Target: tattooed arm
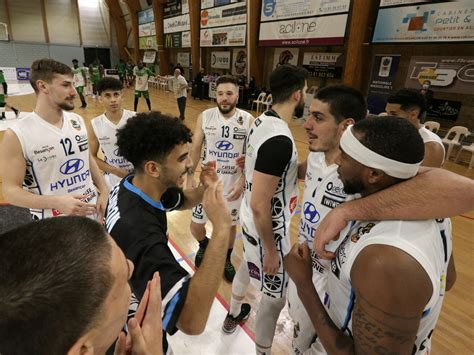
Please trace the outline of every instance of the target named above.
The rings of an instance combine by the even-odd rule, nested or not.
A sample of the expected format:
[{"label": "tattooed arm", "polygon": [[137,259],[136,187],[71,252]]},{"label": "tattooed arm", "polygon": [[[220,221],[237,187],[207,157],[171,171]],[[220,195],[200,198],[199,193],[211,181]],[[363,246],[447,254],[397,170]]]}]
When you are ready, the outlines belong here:
[{"label": "tattooed arm", "polygon": [[327,352],[333,354],[411,354],[422,313],[432,293],[431,281],[425,271],[415,259],[397,248],[383,245],[372,245],[363,249],[357,257],[352,267],[351,274],[352,283],[355,293],[355,302],[352,318],[353,339],[341,331],[330,318],[321,302],[311,281],[311,260],[307,244],[295,245],[285,260],[285,267],[297,286],[299,296],[308,313],[320,340]]}]

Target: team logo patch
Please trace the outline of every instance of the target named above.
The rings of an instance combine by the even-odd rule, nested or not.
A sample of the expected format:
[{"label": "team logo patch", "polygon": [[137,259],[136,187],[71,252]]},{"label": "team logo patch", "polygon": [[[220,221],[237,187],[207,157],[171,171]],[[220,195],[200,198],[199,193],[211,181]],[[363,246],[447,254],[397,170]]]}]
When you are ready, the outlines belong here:
[{"label": "team logo patch", "polygon": [[81,130],[81,126],[80,125],[76,120],[70,119],[70,120],[72,127],[76,129],[77,130]]},{"label": "team logo patch", "polygon": [[361,236],[370,232],[370,230],[376,225],[373,223],[368,223],[367,225],[359,227],[355,233],[351,235],[351,242],[356,243],[357,243]]},{"label": "team logo patch", "polygon": [[303,207],[303,214],[305,219],[309,222],[314,224],[315,223],[319,222],[320,218],[320,215],[316,208],[312,203],[308,202],[306,202]]},{"label": "team logo patch", "polygon": [[237,123],[240,125],[244,124],[243,123],[243,117],[241,116],[239,116],[237,120]]},{"label": "team logo patch", "polygon": [[217,149],[225,151],[231,150],[235,147],[234,146],[231,142],[225,140],[221,140],[215,143],[217,144],[215,145]]},{"label": "team logo patch", "polygon": [[282,287],[282,280],[280,276],[276,275],[271,275],[265,274],[264,277],[264,284],[267,289],[272,292],[279,291]]},{"label": "team logo patch", "polygon": [[297,206],[298,198],[297,196],[294,196],[290,198],[289,209],[290,207],[290,212],[292,215],[295,210]]},{"label": "team logo patch", "polygon": [[260,281],[261,279],[260,273],[260,269],[253,263],[251,262],[247,262],[248,266],[249,274],[249,276]]},{"label": "team logo patch", "polygon": [[61,212],[60,211],[56,209],[52,209],[52,215],[55,217],[61,215]]},{"label": "team logo patch", "polygon": [[83,160],[81,159],[71,159],[62,164],[60,168],[61,169],[59,169],[62,174],[69,175],[74,174],[81,170],[84,166],[85,165]]},{"label": "team logo patch", "polygon": [[231,214],[232,218],[233,217],[237,216],[238,212],[237,209],[232,209]]}]

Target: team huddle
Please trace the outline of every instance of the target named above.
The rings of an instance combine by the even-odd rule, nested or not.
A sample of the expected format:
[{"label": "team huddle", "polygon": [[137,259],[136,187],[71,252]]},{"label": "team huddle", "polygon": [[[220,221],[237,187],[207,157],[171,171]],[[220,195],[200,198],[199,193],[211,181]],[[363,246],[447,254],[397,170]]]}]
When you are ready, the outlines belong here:
[{"label": "team huddle", "polygon": [[[304,125],[310,150],[306,161],[299,161],[295,141],[288,122],[303,115],[309,73],[293,65],[278,66],[270,76],[273,107],[256,118],[236,106],[239,96],[238,82],[233,76],[221,76],[216,83],[216,106],[199,114],[193,134],[182,120],[158,112],[136,113],[138,98],[143,95],[151,109],[146,85],[142,82],[135,96],[135,112],[122,108],[123,82],[107,77],[94,81],[94,89],[105,112],[87,123],[73,110],[80,70],[46,58],[32,63],[30,79],[37,96],[36,109],[5,132],[0,154],[3,194],[8,203],[28,208],[36,221],[0,236],[1,286],[0,354],[83,354],[87,353],[144,354],[172,353],[165,337],[179,331],[193,335],[203,333],[222,275],[233,285],[229,311],[221,325],[226,337],[250,316],[251,306],[244,301],[249,283],[262,295],[256,307],[255,336],[256,354],[270,354],[280,312],[287,303],[294,326],[292,354],[400,354],[428,354],[444,297],[456,280],[449,216],[472,210],[472,181],[439,168],[446,156],[440,139],[422,126],[426,105],[418,93],[403,89],[388,97],[386,110],[389,116],[368,116],[366,100],[361,92],[344,84],[322,88],[315,93]],[[193,277],[178,264],[168,244],[167,211],[192,210],[191,233],[199,244]],[[298,180],[305,180],[297,244],[291,245],[290,224],[298,205]],[[238,225],[242,234],[244,257],[237,269],[231,261]],[[147,76],[142,66],[139,62],[136,77]],[[212,223],[212,235],[206,236],[205,223]],[[60,327],[72,324],[66,332]]]}]

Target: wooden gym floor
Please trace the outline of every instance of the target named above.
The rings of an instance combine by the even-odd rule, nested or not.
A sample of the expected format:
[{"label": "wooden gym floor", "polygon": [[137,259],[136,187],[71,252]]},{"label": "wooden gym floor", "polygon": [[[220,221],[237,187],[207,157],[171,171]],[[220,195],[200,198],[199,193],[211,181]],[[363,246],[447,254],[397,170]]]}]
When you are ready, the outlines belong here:
[{"label": "wooden gym floor", "polygon": [[[463,215],[452,218],[454,242],[454,253],[456,257],[457,281],[452,290],[447,293],[442,312],[433,337],[433,354],[474,354],[474,210]],[[191,218],[190,211],[174,212],[169,214],[169,229],[173,243],[184,259],[194,265],[194,255],[197,249],[197,243],[189,232],[189,225]],[[285,309],[280,316],[273,347],[273,354],[281,355],[290,353],[292,332],[292,324]],[[175,115],[179,115],[176,101],[171,93],[150,88],[152,109]],[[193,131],[198,114],[208,108],[214,107],[214,103],[210,101],[201,101],[188,97],[186,109],[186,123]],[[306,135],[301,122],[288,122],[296,142],[300,160],[305,159],[308,154]],[[26,95],[14,97],[10,96],[7,100],[9,104],[19,108],[23,112],[32,111],[35,104],[35,95]],[[74,111],[89,120],[103,112],[100,103],[87,97],[89,107],[84,110],[78,108]],[[448,160],[443,168],[474,179],[474,170],[469,170],[466,163],[456,163]],[[251,334],[255,329],[255,306],[258,301],[258,296],[254,289],[250,289],[247,295],[249,302],[253,307],[250,318],[246,324]],[[223,279],[219,292],[223,305],[230,303],[231,285]],[[292,221],[291,232],[291,239],[296,242],[300,215],[300,205]],[[242,242],[238,234],[233,261],[237,268],[242,259]],[[123,108],[133,110],[133,89],[125,89]],[[142,97],[139,101],[138,111],[145,111],[147,107]],[[0,192],[0,202],[5,202],[3,197]],[[463,160],[467,161],[470,157],[462,156]],[[81,104],[77,98],[77,108]],[[303,183],[299,183],[302,192]],[[0,132],[0,140],[4,133]]]}]

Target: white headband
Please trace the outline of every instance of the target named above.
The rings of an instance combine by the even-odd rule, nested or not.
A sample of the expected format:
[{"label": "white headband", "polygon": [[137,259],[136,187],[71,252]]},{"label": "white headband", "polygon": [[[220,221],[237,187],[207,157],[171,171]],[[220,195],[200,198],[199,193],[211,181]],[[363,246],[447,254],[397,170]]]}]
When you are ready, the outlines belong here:
[{"label": "white headband", "polygon": [[396,178],[405,179],[411,178],[417,174],[421,162],[414,164],[410,164],[401,162],[387,158],[370,150],[361,143],[352,133],[352,125],[347,127],[341,138],[340,143],[341,149],[347,154],[360,163],[368,167],[382,170],[388,175]]}]

